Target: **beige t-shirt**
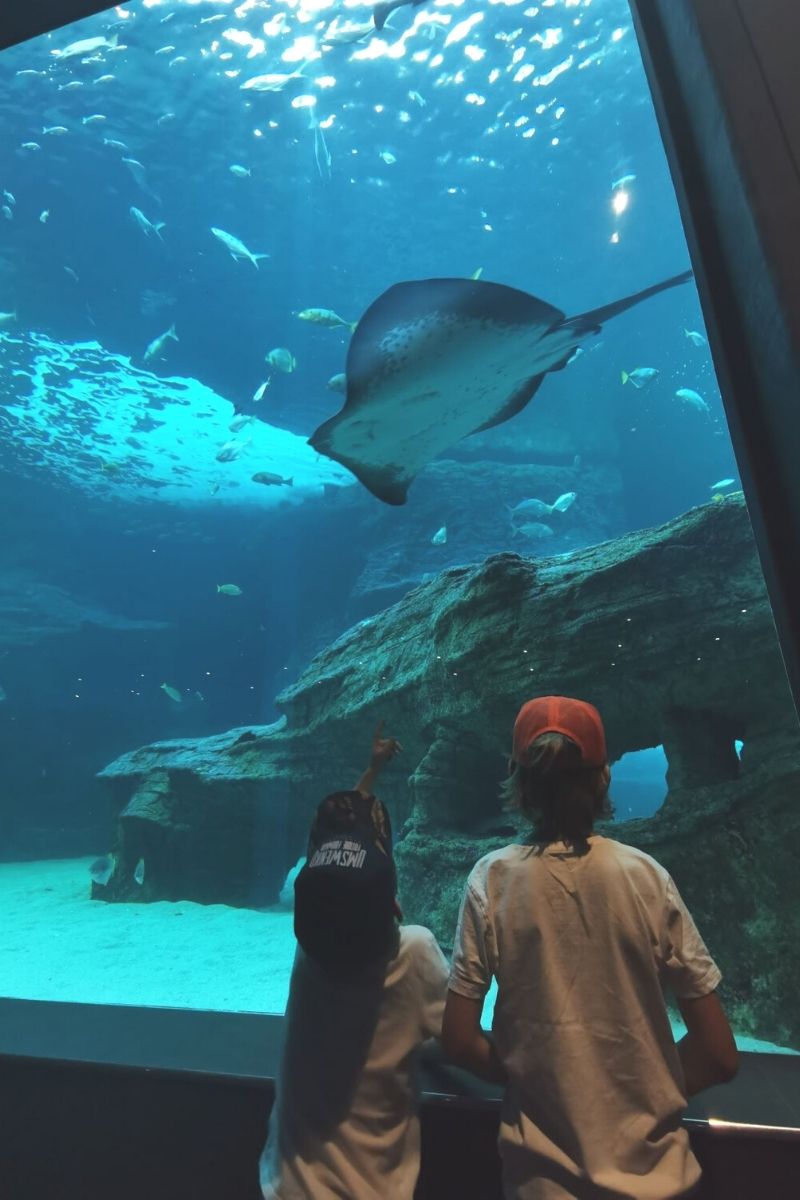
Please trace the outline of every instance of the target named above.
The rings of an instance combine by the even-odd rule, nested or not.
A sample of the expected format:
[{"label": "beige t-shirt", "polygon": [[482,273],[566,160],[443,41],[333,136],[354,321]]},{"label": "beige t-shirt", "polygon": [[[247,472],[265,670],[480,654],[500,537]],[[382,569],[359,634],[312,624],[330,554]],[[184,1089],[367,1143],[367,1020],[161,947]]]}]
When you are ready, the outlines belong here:
[{"label": "beige t-shirt", "polygon": [[440,1036],[449,966],[432,933],[421,925],[401,927],[399,950],[382,978],[371,984],[335,980],[298,949],[291,979],[283,1056],[260,1171],[262,1193],[268,1200],[412,1200],[420,1163],[418,1054],[421,1045],[428,1037]]},{"label": "beige t-shirt", "polygon": [[482,1000],[494,975],[499,986],[492,1024],[496,1048],[509,1076],[499,1138],[506,1197],[516,1200],[558,1200],[591,1194],[592,1186],[607,1200],[671,1200],[697,1183],[701,1173],[680,1120],[686,1106],[684,1080],[665,1005],[664,987],[680,998],[698,998],[716,989],[721,977],[667,871],[646,853],[595,834],[588,854],[579,858],[562,843],[551,844],[540,857],[527,845],[512,845],[483,857],[469,875],[459,919],[449,987],[456,993]]}]

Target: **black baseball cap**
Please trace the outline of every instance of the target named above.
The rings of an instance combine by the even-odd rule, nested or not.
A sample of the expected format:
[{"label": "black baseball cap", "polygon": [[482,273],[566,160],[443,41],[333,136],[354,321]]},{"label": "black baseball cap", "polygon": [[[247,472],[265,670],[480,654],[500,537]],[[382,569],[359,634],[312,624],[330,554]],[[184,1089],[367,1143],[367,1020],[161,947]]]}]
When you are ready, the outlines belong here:
[{"label": "black baseball cap", "polygon": [[352,971],[391,954],[396,938],[395,910],[396,872],[392,852],[392,831],[388,812],[380,800],[357,791],[340,791],[327,796],[319,805],[310,831],[306,863],[295,880],[294,932],[305,953],[328,969]]}]

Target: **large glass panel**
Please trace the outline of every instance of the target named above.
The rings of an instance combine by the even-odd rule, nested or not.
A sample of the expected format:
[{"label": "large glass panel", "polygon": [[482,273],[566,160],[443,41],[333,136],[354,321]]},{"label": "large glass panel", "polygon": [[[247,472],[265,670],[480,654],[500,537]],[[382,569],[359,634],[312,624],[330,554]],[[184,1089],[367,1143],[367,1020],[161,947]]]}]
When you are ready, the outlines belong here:
[{"label": "large glass panel", "polygon": [[616,818],[604,831],[654,854],[674,875],[725,974],[725,995],[741,1044],[797,1049],[796,881],[788,853],[800,744],[670,181],[625,0],[543,0],[539,3],[444,0],[401,5],[136,0],[0,56],[3,158],[0,224],[3,507],[0,729],[4,771],[0,881],[5,996],[282,1012],[293,951],[292,886],[314,805],[328,791],[356,783],[377,720],[404,743],[380,790],[393,812],[405,918],[429,924],[448,947],[465,875],[478,857],[519,832],[498,796],[517,706],[533,693],[580,694],[602,708],[619,777]]}]

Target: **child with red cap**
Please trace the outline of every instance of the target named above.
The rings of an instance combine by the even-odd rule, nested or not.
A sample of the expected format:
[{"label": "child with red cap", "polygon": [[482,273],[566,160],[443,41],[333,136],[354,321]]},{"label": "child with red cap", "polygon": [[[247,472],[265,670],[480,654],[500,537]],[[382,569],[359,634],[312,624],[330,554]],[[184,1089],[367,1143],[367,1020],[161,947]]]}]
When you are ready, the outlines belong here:
[{"label": "child with red cap", "polygon": [[[681,1122],[688,1096],[737,1073],[737,1053],[731,1030],[715,992],[721,978],[668,872],[648,854],[593,832],[596,818],[612,815],[608,794],[610,777],[603,724],[597,709],[584,701],[548,695],[525,703],[516,718],[506,799],[533,823],[533,837],[525,844],[513,844],[480,859],[468,878],[457,928],[442,1039],[448,1057],[482,1077],[506,1085],[499,1140],[506,1200],[673,1200],[695,1194],[701,1172]],[[673,993],[689,1032],[676,1046],[672,1036],[663,988]],[[482,1005],[493,976],[498,987],[491,1037],[480,1029]]]}]

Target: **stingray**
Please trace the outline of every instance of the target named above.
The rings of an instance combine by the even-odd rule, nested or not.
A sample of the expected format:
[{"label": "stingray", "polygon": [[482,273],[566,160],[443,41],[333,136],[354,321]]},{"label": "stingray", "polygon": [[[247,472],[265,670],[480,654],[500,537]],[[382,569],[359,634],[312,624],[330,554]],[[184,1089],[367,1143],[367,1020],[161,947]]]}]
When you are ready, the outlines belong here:
[{"label": "stingray", "polygon": [[351,339],[346,362],[346,400],[340,412],[317,428],[308,442],[320,453],[346,466],[375,497],[391,505],[404,505],[413,478],[439,454],[467,436],[496,427],[520,413],[532,399],[547,373],[565,368],[586,336],[599,333],[604,322],[658,293],[688,281],[693,272],[687,271],[629,296],[570,319],[551,305],[522,291],[489,281],[449,278],[397,283],[381,295],[362,316]]}]

